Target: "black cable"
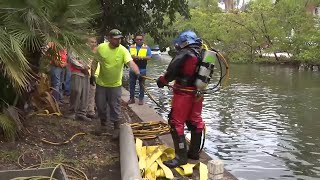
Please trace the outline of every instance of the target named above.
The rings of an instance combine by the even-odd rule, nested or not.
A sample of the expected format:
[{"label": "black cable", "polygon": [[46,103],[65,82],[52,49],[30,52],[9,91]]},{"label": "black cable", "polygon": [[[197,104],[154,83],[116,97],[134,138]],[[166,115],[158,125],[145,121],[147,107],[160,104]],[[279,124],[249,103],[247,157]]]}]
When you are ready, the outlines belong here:
[{"label": "black cable", "polygon": [[201,133],[203,133],[201,145],[199,151],[199,153],[201,153],[204,147],[206,136],[206,131],[205,133],[206,129],[206,127],[205,125],[203,132]]},{"label": "black cable", "polygon": [[152,96],[148,90],[146,88],[144,84],[142,85],[144,89],[144,90],[149,98],[150,99],[162,110],[166,112],[170,112],[168,110],[162,107],[161,106]]}]

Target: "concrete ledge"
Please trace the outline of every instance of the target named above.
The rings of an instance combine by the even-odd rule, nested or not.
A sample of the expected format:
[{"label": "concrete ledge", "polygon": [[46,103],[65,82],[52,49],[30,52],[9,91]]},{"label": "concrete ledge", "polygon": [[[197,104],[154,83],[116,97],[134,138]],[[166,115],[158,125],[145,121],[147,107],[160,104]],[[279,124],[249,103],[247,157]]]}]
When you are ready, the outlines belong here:
[{"label": "concrete ledge", "polygon": [[22,180],[22,177],[26,177],[41,176],[50,177],[53,171],[55,171],[52,177],[58,180],[68,180],[68,178],[64,169],[62,166],[59,166],[56,170],[54,167],[42,168],[28,169],[18,170],[14,170],[0,171],[0,180],[5,180],[17,178],[21,177]]},{"label": "concrete ledge", "polygon": [[[157,113],[156,113],[154,109],[145,104],[143,105],[139,105],[136,103],[134,104],[130,104],[129,106],[132,110],[141,120],[145,122],[150,121],[160,121],[167,122]],[[159,140],[163,143],[171,147],[175,147],[173,146],[173,142],[171,136],[172,135],[166,134],[168,135],[163,135],[159,137]],[[200,155],[200,161],[206,164],[207,164],[210,159],[211,161],[211,157],[204,152],[203,151]],[[122,88],[122,97],[121,97],[124,102],[126,102],[129,100],[130,96],[129,92],[124,88]],[[238,179],[235,177],[231,174],[228,171],[224,170],[223,177],[223,179],[233,180]]]},{"label": "concrete ledge", "polygon": [[135,146],[135,142],[131,127],[129,124],[125,123],[120,126],[120,136],[119,140],[120,146],[120,151],[121,179],[124,180],[138,180],[142,179],[140,172],[136,150]]},{"label": "concrete ledge", "polygon": [[[166,122],[160,115],[156,113],[154,109],[145,104],[143,105],[139,105],[136,103],[134,104],[130,104],[129,106],[134,113],[143,121],[145,122],[150,121],[161,121]],[[159,137],[160,141],[161,141],[171,147],[174,147],[173,142],[170,134],[166,134],[168,135],[163,135]],[[130,99],[130,93],[124,88],[122,88],[122,100],[126,102]]]}]

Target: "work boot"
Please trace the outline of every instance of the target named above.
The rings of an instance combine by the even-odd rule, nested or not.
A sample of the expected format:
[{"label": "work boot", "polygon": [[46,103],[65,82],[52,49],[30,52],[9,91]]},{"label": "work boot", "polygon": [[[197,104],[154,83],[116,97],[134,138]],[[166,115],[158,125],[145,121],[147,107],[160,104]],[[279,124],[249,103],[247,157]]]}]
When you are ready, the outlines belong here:
[{"label": "work boot", "polygon": [[91,122],[92,121],[91,118],[89,118],[84,115],[76,115],[75,119],[77,120]]},{"label": "work boot", "polygon": [[87,114],[86,117],[93,119],[95,119],[97,117],[96,114]]},{"label": "work boot", "polygon": [[101,136],[102,134],[107,132],[107,126],[106,119],[100,119],[100,125],[96,124],[94,134],[98,136]]},{"label": "work boot", "polygon": [[107,133],[107,126],[101,126],[103,125],[97,127],[96,125],[96,128],[94,132],[92,133],[97,136],[102,136],[102,135]]},{"label": "work boot", "polygon": [[102,119],[100,118],[101,127],[102,126],[107,126],[107,120],[106,119]]},{"label": "work boot", "polygon": [[200,149],[201,143],[202,132],[191,131],[191,139],[189,148],[188,153],[188,158],[191,159],[195,160],[199,160]]},{"label": "work boot", "polygon": [[112,137],[113,140],[117,140],[119,138],[120,128],[120,121],[115,121],[114,124],[114,128],[113,132]]},{"label": "work boot", "polygon": [[130,100],[126,103],[129,104],[134,104],[135,103],[135,99],[134,98],[130,98]]},{"label": "work boot", "polygon": [[185,136],[183,135],[177,136],[179,135],[172,135],[173,140],[175,148],[175,158],[171,160],[165,161],[164,160],[163,164],[170,168],[174,168],[182,165],[187,164],[187,146],[185,138]]},{"label": "work boot", "polygon": [[139,99],[138,105],[143,105],[144,103],[143,99]]},{"label": "work boot", "polygon": [[75,120],[76,119],[76,115],[73,113],[65,115],[64,116],[64,117],[71,120]]}]

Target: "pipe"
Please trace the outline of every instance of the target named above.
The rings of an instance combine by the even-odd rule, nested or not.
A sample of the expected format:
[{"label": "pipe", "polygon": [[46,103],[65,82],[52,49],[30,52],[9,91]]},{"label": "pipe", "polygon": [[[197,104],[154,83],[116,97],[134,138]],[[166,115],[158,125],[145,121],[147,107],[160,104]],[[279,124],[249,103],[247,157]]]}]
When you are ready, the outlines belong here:
[{"label": "pipe", "polygon": [[121,172],[121,176],[122,180],[141,180],[142,178],[140,172],[137,155],[135,147],[135,143],[134,138],[131,127],[130,125],[126,123],[127,124],[122,124],[120,127],[120,154]]}]

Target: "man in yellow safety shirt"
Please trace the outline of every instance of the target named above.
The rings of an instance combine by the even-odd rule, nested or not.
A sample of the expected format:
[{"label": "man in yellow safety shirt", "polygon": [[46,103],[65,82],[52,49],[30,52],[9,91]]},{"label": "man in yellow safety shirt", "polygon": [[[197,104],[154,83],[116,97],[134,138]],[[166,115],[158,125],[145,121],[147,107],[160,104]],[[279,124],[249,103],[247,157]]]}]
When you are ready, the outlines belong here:
[{"label": "man in yellow safety shirt", "polygon": [[[97,48],[96,52],[99,56],[97,59],[100,65],[100,70],[99,74],[97,78],[95,78],[94,73],[96,69],[92,67],[91,81],[96,83],[96,104],[101,124],[101,131],[106,131],[107,121],[107,106],[109,106],[110,112],[110,117],[109,122],[111,121],[114,125],[114,130],[112,135],[112,139],[119,139],[119,131],[121,111],[121,98],[122,90],[121,92],[122,82],[123,68],[125,64],[129,66],[138,78],[140,75],[139,68],[133,61],[132,57],[128,51],[124,46],[120,45],[122,34],[118,29],[114,29],[109,32],[108,37],[109,42],[101,43]],[[94,64],[93,67],[97,67]]]}]

